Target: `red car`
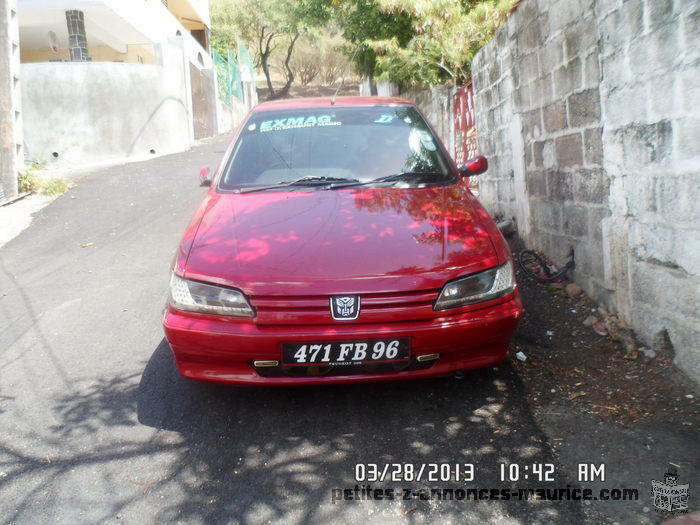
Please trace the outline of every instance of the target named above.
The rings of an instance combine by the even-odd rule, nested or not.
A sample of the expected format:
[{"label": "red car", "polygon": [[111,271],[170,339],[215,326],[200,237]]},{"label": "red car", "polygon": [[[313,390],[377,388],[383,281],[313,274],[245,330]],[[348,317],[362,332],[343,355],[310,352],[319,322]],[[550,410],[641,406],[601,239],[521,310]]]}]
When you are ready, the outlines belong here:
[{"label": "red car", "polygon": [[187,378],[239,384],[289,385],[425,378],[491,365],[503,360],[522,310],[510,252],[499,230],[468,188],[468,177],[486,170],[486,159],[479,156],[458,169],[441,142],[413,103],[394,98],[344,97],[334,100],[324,98],[271,102],[256,107],[238,130],[216,173],[204,181],[212,186],[184,234],[174,265],[163,326],[181,374]]}]

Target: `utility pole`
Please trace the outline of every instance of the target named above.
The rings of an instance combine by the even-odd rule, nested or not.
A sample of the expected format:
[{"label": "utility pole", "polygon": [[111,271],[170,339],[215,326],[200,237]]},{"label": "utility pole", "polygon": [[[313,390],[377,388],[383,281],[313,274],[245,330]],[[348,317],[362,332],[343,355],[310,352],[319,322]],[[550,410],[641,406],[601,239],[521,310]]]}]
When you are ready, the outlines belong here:
[{"label": "utility pole", "polygon": [[23,166],[22,126],[20,106],[20,83],[19,79],[20,57],[17,0],[0,0],[0,204],[6,203],[16,197],[18,192],[18,171]]}]

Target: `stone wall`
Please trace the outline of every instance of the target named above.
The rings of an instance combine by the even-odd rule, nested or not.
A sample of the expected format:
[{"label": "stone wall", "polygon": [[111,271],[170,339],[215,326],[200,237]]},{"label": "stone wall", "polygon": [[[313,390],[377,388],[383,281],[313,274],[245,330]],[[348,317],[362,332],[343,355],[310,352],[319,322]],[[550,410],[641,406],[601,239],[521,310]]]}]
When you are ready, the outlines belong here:
[{"label": "stone wall", "polygon": [[492,214],[515,217],[524,240],[562,264],[573,248],[577,265],[574,278],[592,296],[620,313],[650,346],[672,345],[678,364],[700,381],[700,320],[696,309],[700,301],[700,109],[700,3],[675,0],[524,0],[489,44],[477,54],[472,65],[476,98],[477,124],[480,151],[490,159],[490,171],[480,178],[480,199]]}]

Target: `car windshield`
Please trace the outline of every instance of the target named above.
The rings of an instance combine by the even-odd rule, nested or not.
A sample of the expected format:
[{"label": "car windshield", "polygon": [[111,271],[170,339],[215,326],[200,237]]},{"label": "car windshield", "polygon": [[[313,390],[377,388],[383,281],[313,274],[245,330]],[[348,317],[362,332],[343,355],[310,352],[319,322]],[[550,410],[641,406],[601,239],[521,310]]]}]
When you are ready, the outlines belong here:
[{"label": "car windshield", "polygon": [[417,110],[410,106],[336,107],[270,111],[254,113],[245,124],[219,184],[219,189],[223,191],[281,184],[281,188],[290,189],[289,183],[307,188],[317,182],[319,186],[347,182],[367,183],[376,179],[396,175],[391,181],[396,185],[398,178],[403,183],[424,185],[452,183],[453,179],[449,165],[438,146],[438,142]]}]

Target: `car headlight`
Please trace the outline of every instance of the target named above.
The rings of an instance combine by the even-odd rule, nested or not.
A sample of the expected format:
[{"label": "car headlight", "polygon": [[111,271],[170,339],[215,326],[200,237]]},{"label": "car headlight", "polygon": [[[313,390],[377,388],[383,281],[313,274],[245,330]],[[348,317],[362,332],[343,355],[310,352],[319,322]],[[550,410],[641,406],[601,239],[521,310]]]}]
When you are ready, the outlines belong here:
[{"label": "car headlight", "polygon": [[188,280],[180,277],[173,272],[170,283],[170,304],[175,308],[188,311],[240,317],[253,317],[254,313],[244,294],[237,290]]},{"label": "car headlight", "polygon": [[515,284],[512,264],[509,259],[504,265],[467,276],[448,283],[443,288],[434,306],[434,310],[443,310],[489,300],[507,295],[514,290]]}]

